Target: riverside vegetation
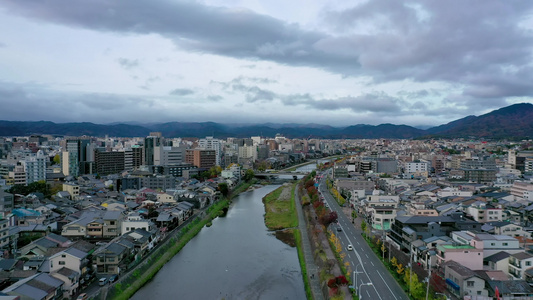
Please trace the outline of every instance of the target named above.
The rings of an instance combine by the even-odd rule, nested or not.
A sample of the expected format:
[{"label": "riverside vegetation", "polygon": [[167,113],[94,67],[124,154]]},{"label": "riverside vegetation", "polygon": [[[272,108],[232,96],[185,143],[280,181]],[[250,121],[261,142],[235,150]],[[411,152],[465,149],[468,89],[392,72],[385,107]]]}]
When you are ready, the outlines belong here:
[{"label": "riverside vegetation", "polygon": [[125,300],[130,298],[157,274],[157,272],[193,238],[200,232],[203,227],[211,224],[212,220],[226,213],[231,203],[231,199],[247,189],[255,183],[253,179],[243,182],[239,185],[225,197],[215,203],[207,209],[204,217],[198,216],[178,232],[174,233],[168,240],[161,245],[132,271],[122,277],[119,282],[110,287],[105,299],[110,299]]},{"label": "riverside vegetation", "polygon": [[302,243],[301,234],[298,228],[298,218],[295,203],[295,193],[296,183],[290,184],[287,183],[263,197],[263,202],[265,206],[265,224],[269,230],[276,231],[276,237],[292,247],[296,246],[306,294],[308,299],[312,299],[312,295],[310,285],[308,280],[306,264],[305,263]]}]

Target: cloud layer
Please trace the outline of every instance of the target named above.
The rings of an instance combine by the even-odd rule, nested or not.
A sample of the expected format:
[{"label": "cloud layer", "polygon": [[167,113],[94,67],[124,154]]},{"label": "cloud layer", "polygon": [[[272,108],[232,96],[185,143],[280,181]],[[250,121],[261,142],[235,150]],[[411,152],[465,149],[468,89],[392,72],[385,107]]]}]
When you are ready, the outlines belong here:
[{"label": "cloud layer", "polygon": [[[118,1],[102,0],[73,2],[68,5],[59,0],[39,1],[5,0],[0,6],[4,15],[20,16],[26,21],[70,30],[131,39],[148,37],[170,41],[176,48],[162,59],[157,46],[142,44],[143,50],[131,55],[132,48],[117,52],[113,62],[133,79],[144,78],[144,83],[136,83],[137,89],[153,92],[147,96],[97,90],[80,92],[68,100],[83,105],[92,97],[91,109],[107,107],[106,101],[125,103],[152,103],[155,108],[160,101],[193,100],[205,114],[214,103],[231,107],[259,107],[261,113],[278,110],[273,106],[303,109],[302,116],[296,115],[299,120],[305,120],[303,115],[317,116],[327,111],[337,118],[350,116],[390,122],[395,115],[402,122],[429,122],[429,116],[440,116],[441,121],[466,114],[475,114],[517,102],[532,102],[533,86],[532,52],[533,42],[531,13],[533,6],[532,2],[470,1],[391,1],[383,0],[363,1],[348,7],[325,2],[318,9],[311,28],[299,20],[291,22],[241,6],[220,7],[194,1]],[[4,87],[4,97],[25,98],[20,103],[30,103],[32,98],[16,89]],[[174,65],[150,69],[152,60],[160,64],[183,57],[191,53]],[[10,39],[0,42],[0,51],[7,51],[14,44]],[[0,70],[0,79],[5,85],[11,78]],[[187,59],[194,56],[207,60],[197,64]],[[56,89],[53,99],[62,99],[62,91]]]}]

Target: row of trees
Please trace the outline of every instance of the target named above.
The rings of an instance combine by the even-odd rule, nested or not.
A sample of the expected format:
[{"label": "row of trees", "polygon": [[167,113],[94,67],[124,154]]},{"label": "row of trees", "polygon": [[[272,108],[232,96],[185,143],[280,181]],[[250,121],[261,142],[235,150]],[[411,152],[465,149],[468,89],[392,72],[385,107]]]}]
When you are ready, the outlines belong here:
[{"label": "row of trees", "polygon": [[337,213],[326,208],[323,202],[319,200],[318,190],[315,187],[315,183],[313,179],[311,179],[315,176],[311,176],[311,178],[304,182],[304,187],[307,193],[311,200],[312,205],[317,215],[319,222],[326,227],[333,223],[337,221],[338,217]]},{"label": "row of trees", "polygon": [[14,194],[26,196],[32,193],[41,193],[46,198],[52,198],[50,197],[63,189],[61,184],[50,185],[43,180],[42,181],[34,182],[27,185],[13,185],[8,191],[9,193]]},{"label": "row of trees", "polygon": [[426,285],[422,282],[419,281],[418,275],[413,271],[411,275],[411,270],[407,268],[397,261],[396,257],[393,257],[390,263],[398,275],[399,278],[403,280],[403,281],[407,286],[411,294],[414,299],[425,299],[426,293]]}]

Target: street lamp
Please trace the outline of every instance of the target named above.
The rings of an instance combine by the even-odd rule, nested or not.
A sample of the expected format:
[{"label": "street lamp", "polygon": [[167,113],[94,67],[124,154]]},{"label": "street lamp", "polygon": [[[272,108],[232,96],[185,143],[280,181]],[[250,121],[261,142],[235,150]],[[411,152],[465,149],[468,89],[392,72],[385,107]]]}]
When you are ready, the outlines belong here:
[{"label": "street lamp", "polygon": [[359,299],[362,300],[361,286],[362,287],[364,285],[368,286],[372,286],[374,284],[371,282],[367,282],[369,283],[363,283],[360,285],[358,291],[359,289]]},{"label": "street lamp", "polygon": [[[426,263],[428,267],[428,274],[426,296],[426,300],[428,300],[429,292],[430,283],[431,277],[432,266],[431,265],[431,256],[428,251],[427,253],[426,251]],[[429,254],[429,262],[427,261],[427,257]]]},{"label": "street lamp", "polygon": [[[354,280],[353,285],[355,289],[357,286],[357,274],[363,273],[365,272],[357,272],[357,269],[359,265],[360,264],[356,265],[355,270],[353,272],[354,276],[353,274]],[[356,292],[357,294],[357,291]]]}]

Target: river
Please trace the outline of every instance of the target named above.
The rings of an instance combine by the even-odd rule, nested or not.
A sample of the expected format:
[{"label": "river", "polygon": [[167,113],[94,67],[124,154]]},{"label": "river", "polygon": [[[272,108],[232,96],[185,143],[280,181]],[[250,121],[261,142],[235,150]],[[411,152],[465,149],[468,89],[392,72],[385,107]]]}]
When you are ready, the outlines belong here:
[{"label": "river", "polygon": [[133,300],[156,299],[306,299],[305,291],[296,249],[289,246],[277,239],[264,225],[264,206],[261,198],[278,187],[277,185],[269,185],[255,190],[243,193],[236,198],[226,217],[214,219],[212,227],[206,227],[160,270],[153,279],[133,296]]}]

